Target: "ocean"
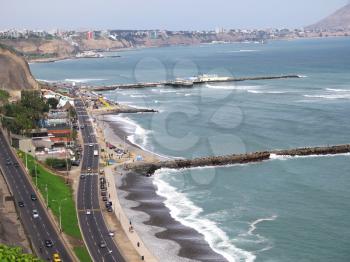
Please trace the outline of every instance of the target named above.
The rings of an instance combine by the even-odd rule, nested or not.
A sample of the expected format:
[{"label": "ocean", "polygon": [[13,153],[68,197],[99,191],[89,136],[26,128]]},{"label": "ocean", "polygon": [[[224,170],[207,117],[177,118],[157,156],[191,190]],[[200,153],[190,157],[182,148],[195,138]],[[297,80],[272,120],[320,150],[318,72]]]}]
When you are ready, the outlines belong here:
[{"label": "ocean", "polygon": [[[322,145],[349,143],[350,81],[350,38],[328,38],[270,42],[264,45],[251,43],[169,47],[132,50],[118,52],[119,57],[99,59],[77,59],[44,64],[31,64],[32,73],[38,78],[53,81],[64,81],[95,85],[156,81],[195,76],[202,73],[241,77],[292,74],[301,75],[299,79],[289,79],[206,84],[192,88],[159,88],[120,90],[104,92],[104,96],[117,102],[160,110],[155,114],[132,114],[110,117],[129,134],[128,139],[142,148],[170,158],[194,157]],[[350,256],[350,155],[307,157],[277,157],[263,163],[218,167],[208,167],[179,170],[159,170],[152,180],[158,195],[165,199],[164,203],[176,221],[201,233],[211,249],[230,261],[350,261]]]}]

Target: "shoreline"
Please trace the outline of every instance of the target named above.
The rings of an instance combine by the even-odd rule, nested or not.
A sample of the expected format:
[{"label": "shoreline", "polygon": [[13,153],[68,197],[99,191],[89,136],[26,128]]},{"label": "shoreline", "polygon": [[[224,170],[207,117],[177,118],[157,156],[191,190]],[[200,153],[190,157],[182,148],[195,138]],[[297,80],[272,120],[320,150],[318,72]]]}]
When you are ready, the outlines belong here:
[{"label": "shoreline", "polygon": [[[204,235],[191,227],[187,227],[175,219],[171,215],[171,211],[165,204],[165,198],[157,194],[157,188],[153,182],[153,178],[146,177],[137,173],[125,172],[123,176],[113,175],[116,179],[117,195],[121,206],[125,213],[132,221],[136,231],[141,237],[147,247],[159,260],[169,259],[169,254],[172,258],[172,261],[227,261],[225,258],[213,250],[205,239]],[[130,135],[121,127],[121,123],[104,121],[103,127],[105,139],[115,145],[122,145],[123,141],[123,137]],[[147,151],[126,139],[125,143],[128,144],[127,149],[142,155],[146,161],[159,161],[163,158],[152,152]],[[104,120],[97,120],[100,127]],[[159,250],[159,246],[165,247]]]},{"label": "shoreline", "polygon": [[[145,49],[170,47],[185,46],[191,46],[208,45],[219,44],[217,45],[226,44],[245,44],[245,42],[244,42],[236,41],[238,42],[218,43],[207,43],[189,44],[185,45],[181,44],[163,45],[157,46],[142,46],[130,47],[120,48],[113,50],[106,50],[99,53],[109,53],[118,52],[135,51]],[[340,36],[333,35],[335,36],[314,36],[294,38],[268,39],[268,42],[283,41],[288,41],[307,40],[318,39],[349,38],[350,36],[342,35],[338,35]],[[51,63],[72,59],[81,59],[81,57],[76,57],[75,55],[71,55],[71,56],[62,57],[58,57],[37,59],[27,59],[27,60],[29,64],[46,63]],[[106,57],[102,57],[100,58],[104,58]]]}]

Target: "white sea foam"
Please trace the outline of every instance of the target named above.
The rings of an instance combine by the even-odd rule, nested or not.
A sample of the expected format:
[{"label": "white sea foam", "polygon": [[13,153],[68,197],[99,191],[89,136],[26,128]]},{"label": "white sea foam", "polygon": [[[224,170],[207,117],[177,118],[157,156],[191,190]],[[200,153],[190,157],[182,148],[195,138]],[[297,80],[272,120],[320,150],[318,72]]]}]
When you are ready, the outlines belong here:
[{"label": "white sea foam", "polygon": [[350,92],[350,89],[340,89],[330,88],[326,88],[327,91],[340,92]]},{"label": "white sea foam", "polygon": [[66,79],[63,81],[68,82],[84,83],[99,81],[104,81],[108,79],[89,78],[78,78],[76,79]]},{"label": "white sea foam", "polygon": [[145,95],[141,95],[134,94],[130,95],[130,97],[135,98],[145,98],[149,96]]},{"label": "white sea foam", "polygon": [[240,49],[242,50],[238,50],[228,51],[228,53],[246,53],[255,52],[259,52],[260,50],[245,49]]},{"label": "white sea foam", "polygon": [[191,94],[188,93],[188,94],[183,95],[187,97],[193,95]]},{"label": "white sea foam", "polygon": [[259,86],[245,86],[233,85],[229,86],[221,85],[214,85],[206,84],[206,87],[212,89],[232,90],[247,91],[254,91],[259,88],[261,87]]},{"label": "white sea foam", "polygon": [[202,217],[201,218],[202,209],[194,204],[191,200],[189,200],[185,194],[178,192],[178,190],[167,183],[162,179],[163,175],[168,174],[169,170],[165,169],[157,171],[153,181],[157,188],[157,194],[165,198],[165,204],[169,209],[172,217],[184,225],[192,228],[204,235],[205,239],[213,250],[223,256],[229,261],[245,261],[250,262],[255,260],[256,256],[249,252],[236,247],[223,230],[219,228],[215,222]]},{"label": "white sea foam", "polygon": [[308,76],[306,75],[298,75],[299,78],[308,78]]},{"label": "white sea foam", "polygon": [[304,95],[304,97],[311,98],[325,99],[329,100],[344,99],[350,99],[350,93],[346,94],[330,94],[314,95]]},{"label": "white sea foam", "polygon": [[288,91],[270,91],[264,90],[266,91],[262,90],[249,90],[246,92],[256,94],[281,94],[288,93]]},{"label": "white sea foam", "polygon": [[165,90],[159,89],[159,92],[162,93],[175,93],[178,91],[172,90]]},{"label": "white sea foam", "polygon": [[341,154],[335,154],[317,155],[299,156],[282,155],[270,154],[270,159],[273,160],[280,160],[284,161],[292,159],[309,158],[329,157],[346,156],[350,156],[350,153],[345,153]]},{"label": "white sea foam", "polygon": [[266,218],[261,218],[256,220],[251,223],[249,229],[247,233],[249,235],[253,235],[254,231],[257,229],[257,225],[260,223],[267,221],[272,221],[276,220],[277,216],[278,215],[273,215],[273,216]]}]

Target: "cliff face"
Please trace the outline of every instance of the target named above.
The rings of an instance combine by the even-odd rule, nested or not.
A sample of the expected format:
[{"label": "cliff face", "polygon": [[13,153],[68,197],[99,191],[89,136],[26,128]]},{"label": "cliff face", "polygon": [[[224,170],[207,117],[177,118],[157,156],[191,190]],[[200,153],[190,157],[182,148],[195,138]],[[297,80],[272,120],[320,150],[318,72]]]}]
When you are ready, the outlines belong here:
[{"label": "cliff face", "polygon": [[29,68],[28,64],[24,58],[16,53],[16,52],[11,50],[6,47],[0,45],[0,88],[5,90],[9,92],[11,96],[18,97],[21,90],[28,89],[38,89],[38,84],[32,75]]},{"label": "cliff face", "polygon": [[331,15],[316,23],[305,28],[305,29],[310,30],[337,30],[342,29],[340,30],[346,29],[350,29],[350,4],[348,4]]}]

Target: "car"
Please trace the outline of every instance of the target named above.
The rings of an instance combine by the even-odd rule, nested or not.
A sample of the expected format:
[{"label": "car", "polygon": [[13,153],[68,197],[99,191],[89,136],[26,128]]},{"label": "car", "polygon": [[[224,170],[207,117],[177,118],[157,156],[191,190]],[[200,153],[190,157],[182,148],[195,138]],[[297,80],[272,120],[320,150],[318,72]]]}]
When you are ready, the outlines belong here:
[{"label": "car", "polygon": [[99,247],[102,248],[106,248],[107,246],[106,242],[105,241],[101,241],[99,244]]},{"label": "car", "polygon": [[53,256],[53,262],[62,262],[62,261],[58,253],[54,253]]},{"label": "car", "polygon": [[114,235],[115,235],[113,231],[109,231],[109,236],[114,237]]},{"label": "car", "polygon": [[23,201],[18,201],[18,206],[20,207],[24,207],[25,206]]},{"label": "car", "polygon": [[31,199],[32,201],[36,201],[37,199],[36,195],[35,194],[31,194]]},{"label": "car", "polygon": [[89,172],[91,172],[91,167],[88,167],[87,170]]},{"label": "car", "polygon": [[105,202],[106,209],[107,208],[108,208],[112,206],[112,202],[110,201],[109,201]]},{"label": "car", "polygon": [[102,199],[104,202],[108,201],[108,198],[105,196],[103,196]]},{"label": "car", "polygon": [[54,244],[53,243],[51,240],[45,240],[45,246],[49,248],[49,247],[53,247]]},{"label": "car", "polygon": [[86,175],[85,174],[81,174],[80,177],[80,179],[85,179],[86,177]]},{"label": "car", "polygon": [[107,194],[107,192],[101,192],[101,196],[106,196]]},{"label": "car", "polygon": [[84,125],[82,125],[81,124],[80,129],[84,129]]},{"label": "car", "polygon": [[7,161],[6,164],[8,166],[12,164],[12,162],[11,161]]},{"label": "car", "polygon": [[93,144],[89,144],[89,147],[93,147]]},{"label": "car", "polygon": [[38,212],[35,208],[33,211],[32,209],[32,214],[33,218],[38,218],[39,217]]},{"label": "car", "polygon": [[16,162],[14,162],[13,166],[14,164],[14,167],[19,167],[19,164]]},{"label": "car", "polygon": [[111,206],[107,208],[107,212],[113,212],[113,208]]},{"label": "car", "polygon": [[91,210],[89,209],[86,210],[86,215],[91,215]]}]

